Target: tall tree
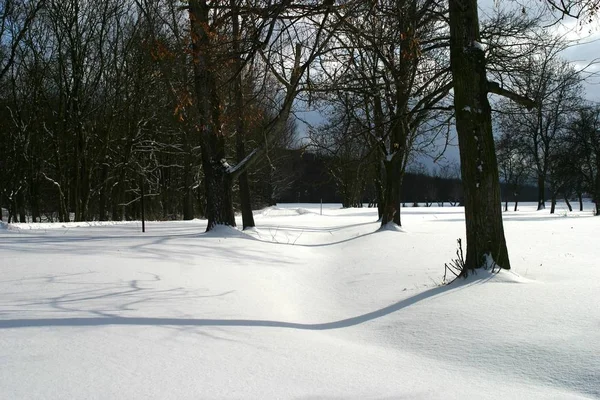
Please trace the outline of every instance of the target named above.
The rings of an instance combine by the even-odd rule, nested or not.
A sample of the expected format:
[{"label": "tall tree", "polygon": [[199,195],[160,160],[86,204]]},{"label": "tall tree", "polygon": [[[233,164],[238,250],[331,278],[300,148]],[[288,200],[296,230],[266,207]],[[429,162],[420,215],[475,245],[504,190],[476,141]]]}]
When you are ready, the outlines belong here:
[{"label": "tall tree", "polygon": [[489,82],[487,78],[486,61],[480,34],[477,0],[449,0],[450,28],[450,54],[453,82],[456,125],[460,150],[461,174],[463,181],[467,246],[465,266],[462,272],[464,277],[473,270],[494,263],[505,269],[510,269],[510,265],[502,221],[499,175],[492,131],[491,107],[487,96],[490,92],[506,96],[532,107],[534,103],[525,98],[507,90],[495,82]]},{"label": "tall tree", "polygon": [[[284,130],[308,68],[324,48],[334,30],[326,30],[325,26],[330,23],[330,16],[333,2],[327,2],[323,5],[299,5],[295,8],[284,2],[277,4],[251,4],[238,10],[256,20],[253,31],[249,36],[252,40],[253,47],[246,60],[259,54],[264,61],[264,65],[279,82],[283,90],[279,101],[275,102],[278,111],[265,128],[264,141],[233,167],[228,163],[225,138],[221,130],[222,103],[218,89],[219,83],[220,55],[219,26],[229,20],[228,9],[204,0],[190,0],[188,8],[190,24],[195,96],[198,113],[198,132],[200,138],[206,197],[207,231],[218,225],[235,226],[232,196],[233,182],[265,152],[271,142]],[[291,43],[285,38],[291,38]]]}]

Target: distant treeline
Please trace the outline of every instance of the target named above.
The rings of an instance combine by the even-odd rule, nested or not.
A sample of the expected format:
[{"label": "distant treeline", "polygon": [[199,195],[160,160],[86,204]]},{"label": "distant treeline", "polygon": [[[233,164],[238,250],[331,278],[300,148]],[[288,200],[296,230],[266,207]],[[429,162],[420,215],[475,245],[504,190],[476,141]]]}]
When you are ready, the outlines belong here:
[{"label": "distant treeline", "polygon": [[[253,209],[257,209],[278,203],[340,203],[347,206],[375,205],[377,201],[376,184],[373,179],[365,179],[357,184],[361,191],[350,205],[344,198],[344,190],[331,167],[334,160],[324,155],[297,149],[275,149],[271,154],[271,163],[262,163],[249,172],[249,178]],[[460,179],[435,176],[422,172],[407,172],[404,176],[401,193],[402,206],[425,205],[460,205],[462,201],[462,185]],[[145,195],[145,214],[147,218],[156,220],[175,219],[184,219],[184,212],[186,192],[181,184],[180,170],[169,167],[164,169],[165,173],[158,174],[154,184],[147,184]],[[55,187],[47,181],[41,181],[33,196],[24,195],[11,202],[3,202],[3,219],[12,221],[60,221]],[[128,196],[126,201],[102,197],[96,192],[90,197],[89,220],[112,219],[141,219],[140,182],[128,180],[122,183]],[[205,218],[205,199],[201,175],[193,188],[193,217]],[[537,189],[533,186],[521,187],[518,197],[519,201],[536,201]],[[513,195],[503,183],[503,198],[514,201]],[[234,186],[234,207],[239,210],[239,190]],[[106,203],[121,212],[105,213]],[[75,219],[74,211],[69,209],[71,221]],[[178,172],[177,176],[166,172]]]},{"label": "distant treeline", "polygon": [[[325,156],[309,152],[303,152],[299,150],[288,150],[286,157],[288,161],[284,164],[294,172],[295,177],[287,189],[277,194],[272,202],[293,203],[317,203],[321,201],[325,203],[344,203],[342,190],[332,175],[328,167],[329,159]],[[460,205],[462,201],[462,184],[459,178],[446,178],[424,173],[407,172],[404,176],[401,193],[401,200],[404,206],[410,206],[416,203],[423,204]],[[377,198],[375,182],[365,182],[363,193],[360,197],[361,201],[355,205],[375,203]],[[537,201],[537,188],[532,185],[526,185],[521,188],[517,198],[521,201]],[[506,184],[501,184],[502,198],[513,202],[514,197]],[[263,194],[262,199],[266,199]]]}]

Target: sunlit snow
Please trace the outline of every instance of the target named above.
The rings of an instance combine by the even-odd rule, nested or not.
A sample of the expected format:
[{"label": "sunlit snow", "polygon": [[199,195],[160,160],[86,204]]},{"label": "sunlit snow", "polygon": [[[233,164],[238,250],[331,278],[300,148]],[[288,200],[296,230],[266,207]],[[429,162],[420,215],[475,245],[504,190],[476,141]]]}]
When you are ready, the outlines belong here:
[{"label": "sunlit snow", "polygon": [[273,207],[255,213],[257,228],[244,232],[223,226],[205,235],[206,221],[146,223],[147,233],[140,233],[140,222],[113,224],[13,224],[0,231],[0,397],[4,399],[228,399],[321,398],[496,399],[575,399],[600,398],[600,252],[597,241],[599,219],[592,216],[590,203],[584,212],[568,212],[560,204],[554,216],[528,205],[503,215],[513,270],[493,274],[483,271],[467,280],[440,287],[445,263],[456,257],[456,238],[464,238],[463,208],[402,208],[402,230],[379,230],[375,208],[343,209],[336,207],[304,204]]}]

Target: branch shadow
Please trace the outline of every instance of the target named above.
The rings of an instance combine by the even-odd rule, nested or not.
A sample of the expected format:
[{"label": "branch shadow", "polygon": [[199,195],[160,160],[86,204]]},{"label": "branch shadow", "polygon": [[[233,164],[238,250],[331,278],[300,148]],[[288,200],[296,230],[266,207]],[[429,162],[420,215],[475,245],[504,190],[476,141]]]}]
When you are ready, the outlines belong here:
[{"label": "branch shadow", "polygon": [[457,284],[436,287],[377,310],[353,317],[324,323],[303,323],[269,320],[243,319],[215,319],[181,318],[137,317],[125,317],[111,314],[95,313],[101,317],[44,318],[18,319],[0,320],[0,329],[30,328],[41,327],[71,327],[114,326],[153,326],[200,327],[254,327],[320,331],[348,328],[381,318],[428,299],[445,295],[487,281],[490,277],[486,277],[455,283]]}]

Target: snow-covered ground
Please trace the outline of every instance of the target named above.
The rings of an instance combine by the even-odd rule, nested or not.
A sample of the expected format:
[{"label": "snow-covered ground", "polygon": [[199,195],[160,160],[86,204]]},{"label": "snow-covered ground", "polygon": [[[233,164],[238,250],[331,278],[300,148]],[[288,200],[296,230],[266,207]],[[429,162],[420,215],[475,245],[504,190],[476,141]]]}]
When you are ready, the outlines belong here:
[{"label": "snow-covered ground", "polygon": [[462,208],[403,208],[403,231],[377,231],[376,211],[368,208],[345,210],[327,204],[320,216],[320,205],[283,205],[256,213],[257,229],[245,233],[225,227],[204,235],[205,221],[147,223],[147,233],[140,233],[140,224],[16,224],[0,228],[0,399],[272,399],[374,398],[379,399],[558,399],[600,398],[600,249],[598,239],[600,218],[592,217],[591,211],[567,213],[561,207],[555,216],[521,205],[521,211],[505,213],[505,226],[513,270],[494,275],[483,272],[469,280],[440,287],[445,263],[455,256],[457,238],[465,236]]}]

